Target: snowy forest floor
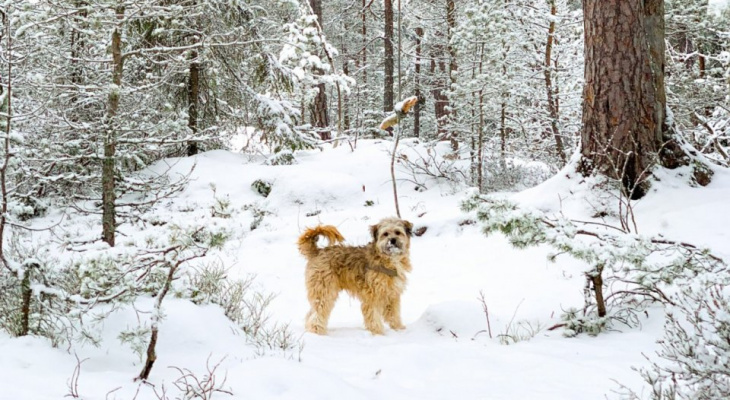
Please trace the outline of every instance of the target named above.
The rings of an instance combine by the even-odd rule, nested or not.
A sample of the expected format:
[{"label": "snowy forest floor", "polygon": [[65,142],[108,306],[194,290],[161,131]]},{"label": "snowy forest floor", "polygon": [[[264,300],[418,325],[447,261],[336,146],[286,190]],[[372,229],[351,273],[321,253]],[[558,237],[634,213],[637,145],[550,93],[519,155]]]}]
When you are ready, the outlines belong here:
[{"label": "snowy forest floor", "polygon": [[[219,306],[200,306],[183,299],[165,299],[156,362],[148,385],[132,381],[142,366],[140,358],[118,340],[119,331],[137,326],[153,302],[148,298],[115,312],[103,322],[101,346],[75,346],[72,350],[53,348],[47,340],[33,337],[13,338],[0,333],[0,399],[29,400],[62,399],[68,392],[77,357],[83,360],[77,390],[81,399],[158,399],[164,384],[169,399],[181,397],[172,383],[181,375],[174,367],[185,368],[202,377],[206,373],[206,360],[213,364],[224,358],[217,372],[232,395],[216,392],[215,399],[540,399],[569,400],[604,399],[622,383],[641,392],[642,379],[632,368],[644,366],[657,347],[664,318],[660,308],[651,308],[639,328],[568,338],[546,328],[560,322],[561,310],[583,306],[584,265],[565,256],[549,263],[547,248],[513,249],[502,235],[485,237],[458,206],[469,190],[465,185],[415,176],[399,165],[397,170],[401,215],[427,232],[411,241],[413,271],[401,305],[406,330],[374,337],[363,327],[359,303],[342,293],[331,318],[327,337],[304,333],[303,319],[308,308],[304,287],[304,261],[294,245],[302,229],[322,223],[336,225],[350,245],[369,242],[368,226],[395,214],[389,168],[391,142],[362,140],[353,153],[347,145],[297,153],[297,165],[264,166],[264,159],[220,150],[157,164],[150,170],[184,173],[195,164],[191,182],[183,192],[156,207],[159,220],[177,223],[203,222],[225,226],[232,234],[222,251],[209,254],[206,260],[227,266],[231,279],[255,274],[254,287],[276,296],[269,309],[270,321],[287,324],[304,346],[291,352],[271,351],[262,356],[224,316]],[[676,171],[661,178],[648,196],[634,205],[640,234],[663,233],[666,237],[712,248],[719,255],[729,259],[730,214],[723,212],[730,197],[730,173],[718,170],[708,188],[688,188]],[[589,219],[598,203],[615,201],[587,192],[578,178],[562,172],[540,186],[507,196],[533,208],[560,210],[575,218]],[[63,229],[101,232],[100,223],[82,216],[65,220]],[[121,225],[122,242],[149,234],[150,226]],[[230,201],[230,218],[211,218],[211,209],[221,198]],[[427,150],[410,139],[401,147],[411,161]],[[257,178],[274,183],[266,199],[250,187]],[[500,334],[535,337],[507,345],[501,344]],[[487,319],[478,298],[482,292],[488,308],[492,337],[487,333]],[[58,218],[59,211],[36,223],[46,224]],[[265,215],[256,229],[250,230],[256,215]]]}]

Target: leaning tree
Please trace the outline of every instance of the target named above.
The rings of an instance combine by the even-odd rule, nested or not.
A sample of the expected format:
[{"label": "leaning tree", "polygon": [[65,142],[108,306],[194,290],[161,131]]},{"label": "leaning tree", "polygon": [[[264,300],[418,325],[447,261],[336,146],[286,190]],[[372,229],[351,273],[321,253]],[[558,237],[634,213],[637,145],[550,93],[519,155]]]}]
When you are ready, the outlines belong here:
[{"label": "leaning tree", "polygon": [[585,79],[581,139],[581,161],[579,169],[586,175],[596,172],[620,181],[627,194],[633,199],[638,199],[646,193],[650,172],[658,160],[665,166],[674,167],[686,163],[683,153],[671,135],[671,130],[667,123],[666,96],[664,81],[665,52],[664,35],[664,0],[583,0],[585,35]]}]

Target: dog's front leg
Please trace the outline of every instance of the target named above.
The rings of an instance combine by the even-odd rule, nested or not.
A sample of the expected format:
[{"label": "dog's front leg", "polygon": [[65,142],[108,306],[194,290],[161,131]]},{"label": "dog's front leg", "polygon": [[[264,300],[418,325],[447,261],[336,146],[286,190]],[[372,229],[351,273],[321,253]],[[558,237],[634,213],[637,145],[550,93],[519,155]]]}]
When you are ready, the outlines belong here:
[{"label": "dog's front leg", "polygon": [[401,320],[400,307],[400,296],[396,296],[391,298],[386,306],[384,316],[386,321],[392,329],[397,330],[406,329]]},{"label": "dog's front leg", "polygon": [[384,327],[382,322],[383,316],[382,307],[378,307],[378,305],[373,302],[364,300],[361,307],[364,319],[365,326],[372,334],[377,335],[382,335],[384,332]]}]

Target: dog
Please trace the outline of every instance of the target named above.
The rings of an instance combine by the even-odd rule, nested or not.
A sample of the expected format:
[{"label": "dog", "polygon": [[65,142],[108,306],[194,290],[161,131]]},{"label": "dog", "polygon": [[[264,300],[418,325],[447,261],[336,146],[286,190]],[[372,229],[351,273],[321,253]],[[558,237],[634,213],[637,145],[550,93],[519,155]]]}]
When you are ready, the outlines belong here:
[{"label": "dog", "polygon": [[[352,246],[342,245],[344,238],[334,226],[326,225],[307,229],[298,240],[299,251],[307,260],[305,276],[307,294],[311,309],[307,314],[305,324],[307,331],[322,335],[327,333],[328,320],[340,292],[344,290],[354,297],[360,300],[365,326],[373,335],[382,335],[384,331],[383,319],[394,330],[405,329],[400,316],[400,298],[407,284],[406,274],[412,269],[409,257],[410,243],[413,225],[408,221],[396,218],[387,218],[370,227],[372,241],[364,246]],[[330,243],[325,248],[318,248],[317,241],[320,236],[326,237]]]}]

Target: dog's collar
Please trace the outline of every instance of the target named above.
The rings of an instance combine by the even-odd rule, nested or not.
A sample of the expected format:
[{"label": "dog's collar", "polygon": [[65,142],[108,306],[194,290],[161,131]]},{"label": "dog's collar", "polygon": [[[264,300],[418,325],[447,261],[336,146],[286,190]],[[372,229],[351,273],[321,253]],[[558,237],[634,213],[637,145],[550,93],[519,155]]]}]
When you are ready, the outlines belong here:
[{"label": "dog's collar", "polygon": [[391,277],[396,277],[399,275],[398,274],[397,270],[395,270],[389,269],[379,265],[368,265],[367,268],[372,270],[378,272],[382,273]]}]

